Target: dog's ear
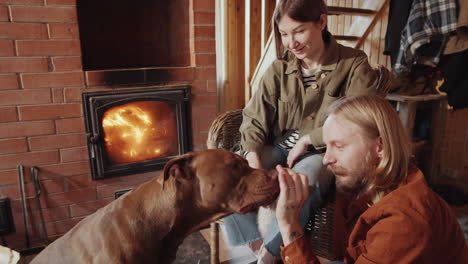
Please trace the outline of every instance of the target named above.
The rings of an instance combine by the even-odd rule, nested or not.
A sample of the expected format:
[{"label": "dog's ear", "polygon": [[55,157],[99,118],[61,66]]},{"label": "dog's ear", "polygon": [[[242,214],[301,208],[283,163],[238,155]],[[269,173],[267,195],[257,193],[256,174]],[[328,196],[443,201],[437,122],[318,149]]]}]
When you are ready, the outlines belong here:
[{"label": "dog's ear", "polygon": [[162,187],[163,191],[164,189],[164,184],[166,180],[170,177],[179,178],[188,178],[191,176],[189,170],[187,169],[191,160],[193,156],[192,152],[172,159],[165,165],[164,169]]}]

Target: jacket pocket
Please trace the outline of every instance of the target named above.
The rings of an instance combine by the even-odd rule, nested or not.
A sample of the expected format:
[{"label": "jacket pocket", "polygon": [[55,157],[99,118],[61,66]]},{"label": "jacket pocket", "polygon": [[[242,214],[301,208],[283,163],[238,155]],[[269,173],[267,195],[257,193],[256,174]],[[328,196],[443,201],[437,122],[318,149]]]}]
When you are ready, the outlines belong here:
[{"label": "jacket pocket", "polygon": [[294,129],[298,129],[299,124],[298,120],[300,120],[299,105],[297,101],[293,100],[289,100],[285,101],[286,100],[279,99],[278,102],[278,123],[281,134],[285,130]]},{"label": "jacket pocket", "polygon": [[334,102],[340,98],[342,97],[338,96],[331,96],[327,93],[325,93],[323,99],[322,104],[317,114],[316,123],[316,127],[321,127],[325,121],[328,107]]}]

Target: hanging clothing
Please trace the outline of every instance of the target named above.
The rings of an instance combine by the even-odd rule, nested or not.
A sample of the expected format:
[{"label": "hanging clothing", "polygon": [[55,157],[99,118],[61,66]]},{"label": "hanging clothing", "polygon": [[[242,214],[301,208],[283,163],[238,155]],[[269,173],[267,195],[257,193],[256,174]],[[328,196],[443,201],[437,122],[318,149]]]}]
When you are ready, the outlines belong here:
[{"label": "hanging clothing", "polygon": [[402,32],[400,46],[400,50],[394,66],[395,73],[399,74],[403,71],[409,71],[413,65],[421,58],[425,58],[436,66],[439,62],[439,58],[444,47],[445,39],[448,34],[456,30],[458,21],[457,14],[457,7],[456,0],[441,0],[437,1],[425,0],[413,0],[413,2],[407,23]]},{"label": "hanging clothing", "polygon": [[411,0],[391,0],[389,6],[389,12],[387,28],[385,38],[385,47],[383,53],[385,55],[389,55],[392,67],[395,63],[400,49],[400,44],[402,31],[406,24],[407,23],[413,1]]}]

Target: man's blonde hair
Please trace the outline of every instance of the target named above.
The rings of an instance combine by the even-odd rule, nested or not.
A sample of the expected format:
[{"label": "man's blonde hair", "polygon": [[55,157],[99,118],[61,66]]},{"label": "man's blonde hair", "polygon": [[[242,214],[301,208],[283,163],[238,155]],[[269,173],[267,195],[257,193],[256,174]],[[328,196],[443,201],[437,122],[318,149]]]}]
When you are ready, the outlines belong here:
[{"label": "man's blonde hair", "polygon": [[347,120],[361,127],[365,131],[367,138],[374,139],[380,137],[383,147],[383,154],[374,172],[368,180],[367,191],[371,192],[376,200],[380,200],[381,197],[398,186],[402,181],[406,180],[411,152],[411,143],[399,117],[395,109],[388,101],[381,97],[377,96],[366,95],[364,96],[358,96],[344,97],[338,100],[331,105],[328,110],[328,115],[338,116]]}]

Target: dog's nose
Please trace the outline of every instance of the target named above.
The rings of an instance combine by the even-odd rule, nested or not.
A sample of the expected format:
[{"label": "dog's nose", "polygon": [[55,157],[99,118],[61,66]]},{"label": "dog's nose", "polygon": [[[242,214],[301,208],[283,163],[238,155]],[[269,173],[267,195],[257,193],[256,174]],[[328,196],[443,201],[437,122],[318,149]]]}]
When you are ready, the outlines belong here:
[{"label": "dog's nose", "polygon": [[268,175],[271,179],[276,180],[278,177],[278,171],[275,169],[270,170],[268,171]]}]

